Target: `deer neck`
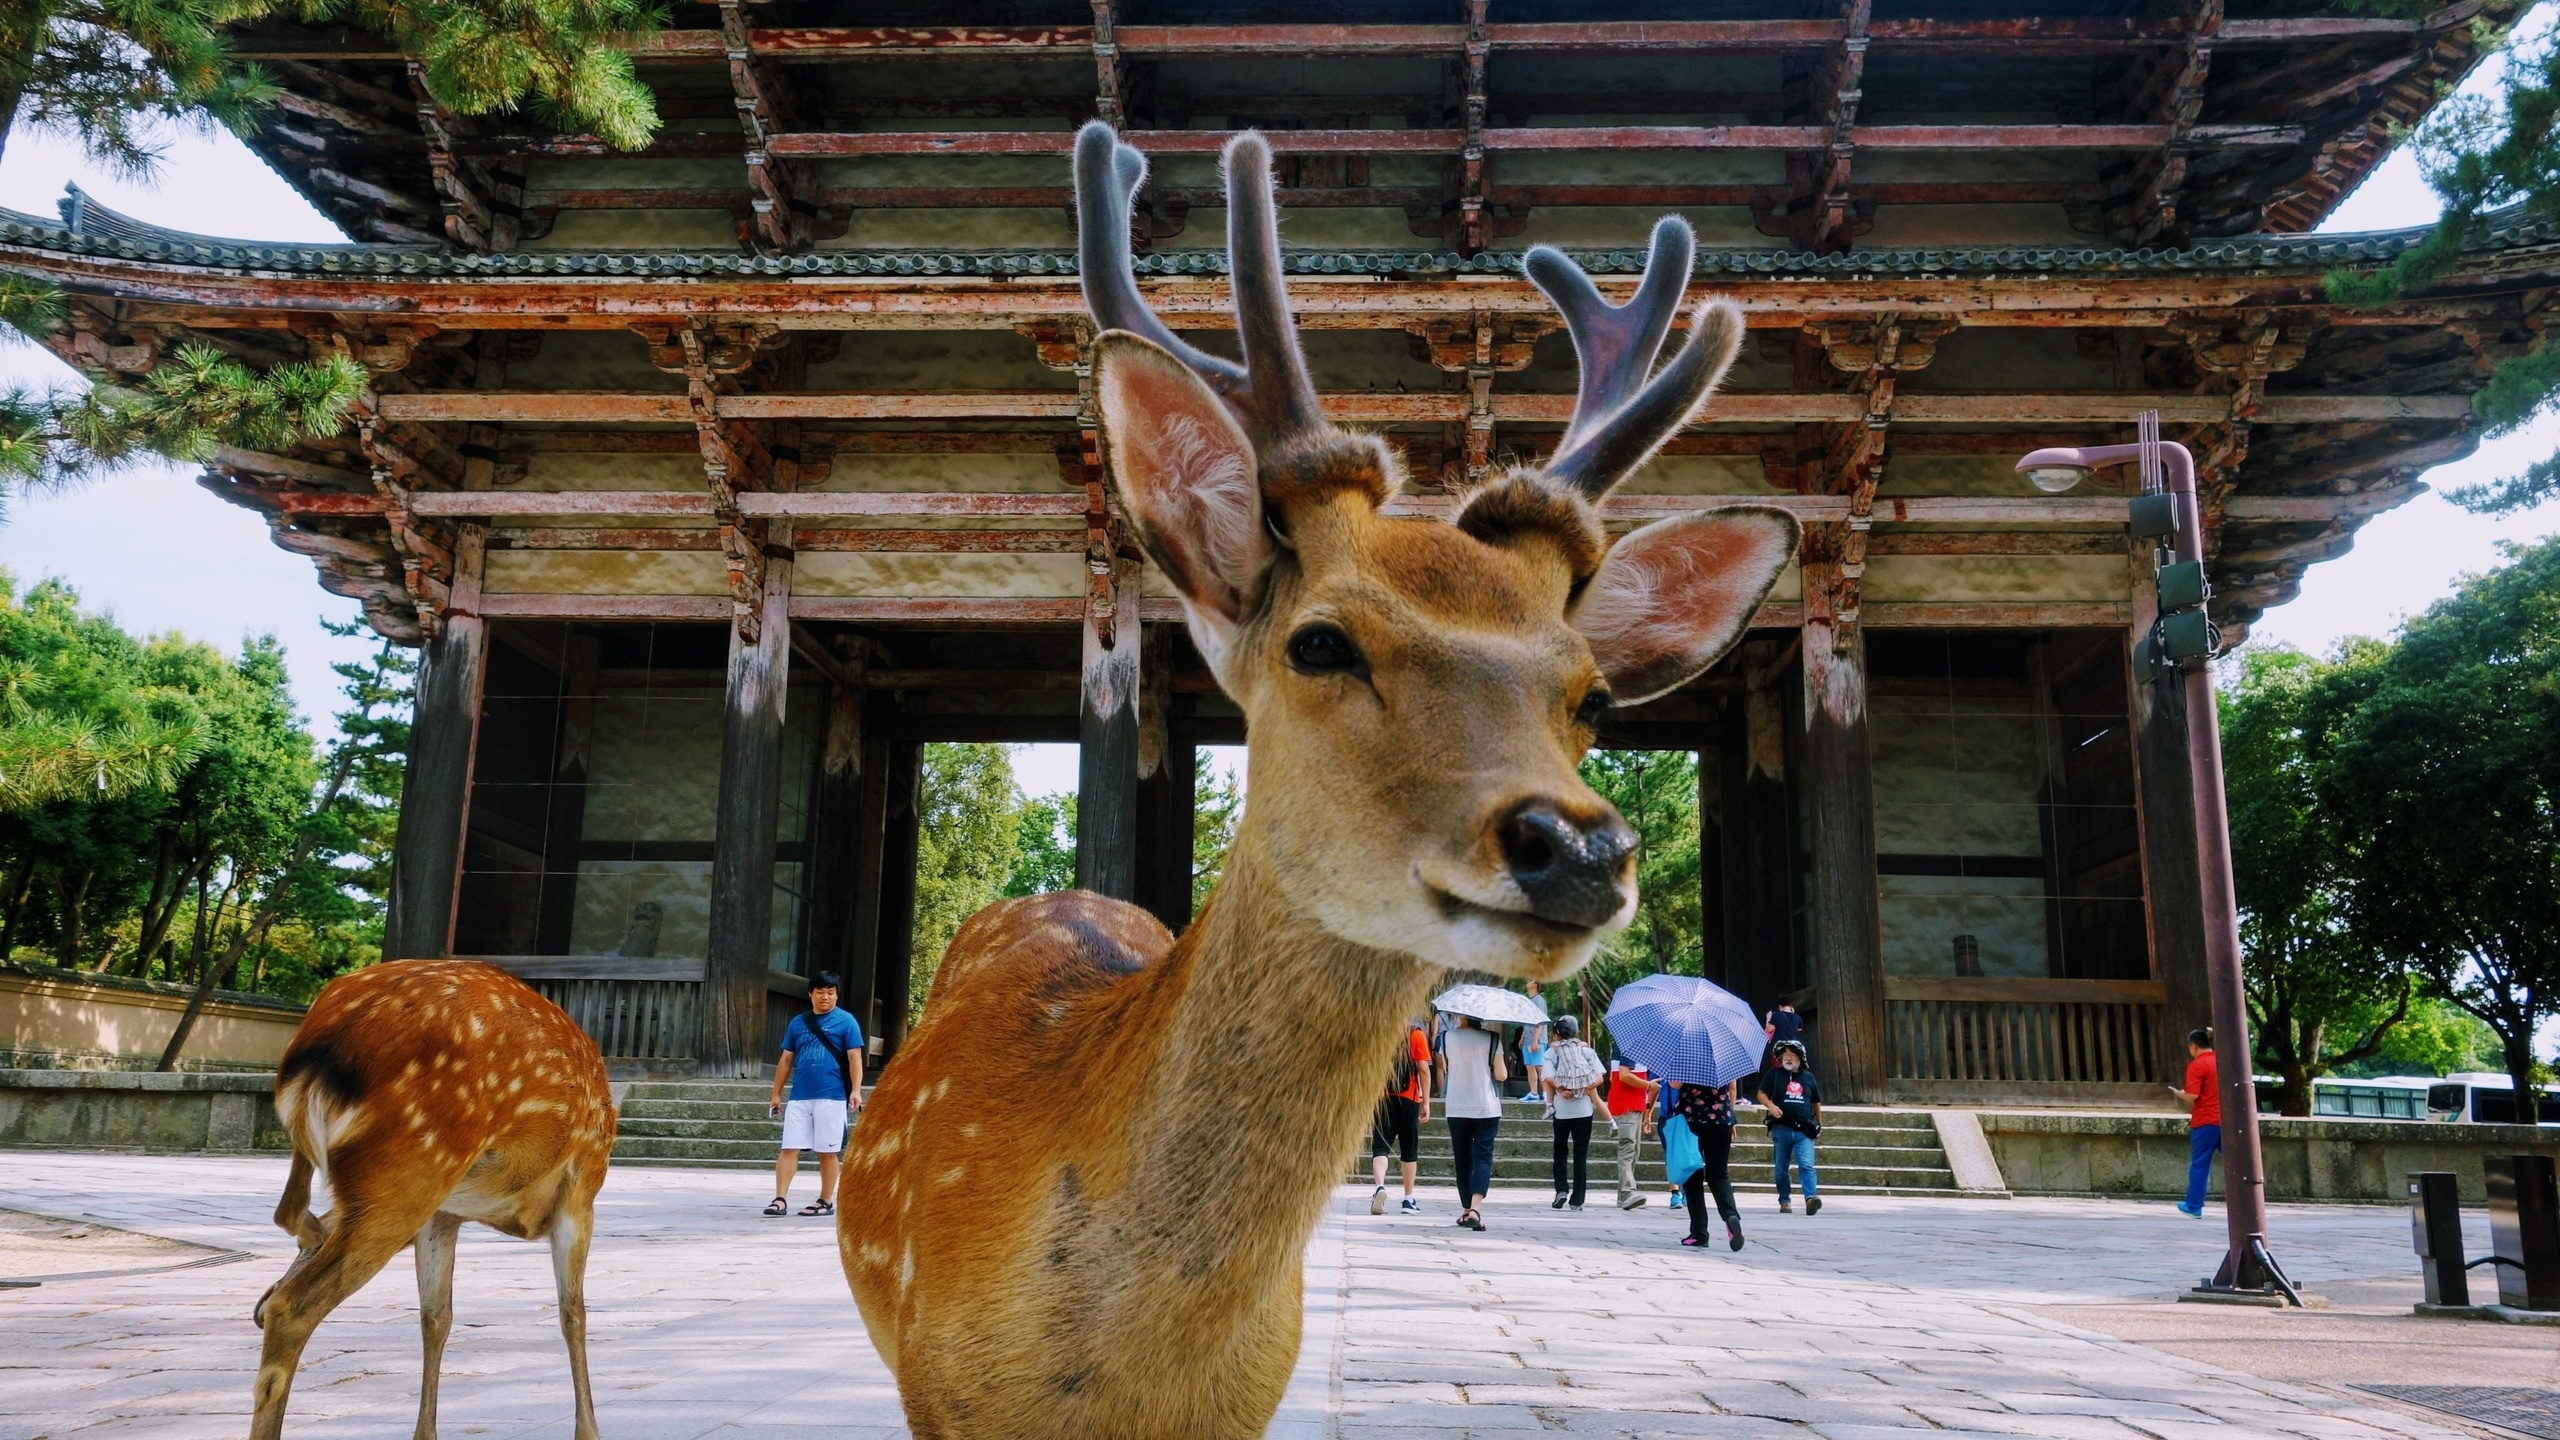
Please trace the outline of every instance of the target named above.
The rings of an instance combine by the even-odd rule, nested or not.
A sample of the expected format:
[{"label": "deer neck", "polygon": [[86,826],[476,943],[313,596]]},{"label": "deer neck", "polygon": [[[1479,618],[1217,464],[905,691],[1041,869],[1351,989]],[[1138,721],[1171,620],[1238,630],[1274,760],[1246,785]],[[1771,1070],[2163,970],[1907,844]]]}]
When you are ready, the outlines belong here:
[{"label": "deer neck", "polygon": [[[1295,1277],[1306,1237],[1340,1176],[1342,1162],[1383,1092],[1397,1042],[1440,971],[1410,957],[1350,944],[1323,930],[1289,904],[1248,810],[1211,903],[1179,943],[1168,978],[1175,980],[1163,1061],[1146,1120],[1156,1143],[1146,1165],[1164,1169],[1141,1191],[1171,1200],[1155,1221],[1169,1228],[1167,1254],[1226,1256],[1242,1282],[1254,1271]],[[1212,1286],[1241,1300],[1257,1286]]]}]

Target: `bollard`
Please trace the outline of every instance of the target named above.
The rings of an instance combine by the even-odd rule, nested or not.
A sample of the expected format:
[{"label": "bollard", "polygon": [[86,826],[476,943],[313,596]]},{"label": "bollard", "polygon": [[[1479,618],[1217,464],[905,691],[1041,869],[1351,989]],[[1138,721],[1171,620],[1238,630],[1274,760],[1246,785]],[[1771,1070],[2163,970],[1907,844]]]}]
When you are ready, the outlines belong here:
[{"label": "bollard", "polygon": [[2549,1155],[2488,1156],[2484,1163],[2500,1303],[2517,1309],[2560,1311],[2560,1181],[2555,1180],[2555,1160]]},{"label": "bollard", "polygon": [[2431,1306],[2469,1306],[2469,1299],[2460,1219],[2458,1176],[2452,1172],[2413,1172],[2407,1175],[2414,1249],[2421,1260],[2425,1286],[2425,1303]]}]

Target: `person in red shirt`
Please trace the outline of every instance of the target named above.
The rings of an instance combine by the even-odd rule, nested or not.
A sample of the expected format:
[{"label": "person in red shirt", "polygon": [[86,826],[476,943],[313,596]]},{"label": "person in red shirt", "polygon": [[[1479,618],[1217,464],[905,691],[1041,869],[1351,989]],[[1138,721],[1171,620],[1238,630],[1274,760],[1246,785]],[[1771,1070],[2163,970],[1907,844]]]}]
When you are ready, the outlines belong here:
[{"label": "person in red shirt", "polygon": [[1620,1053],[1614,1057],[1603,1102],[1610,1115],[1616,1142],[1618,1204],[1621,1209],[1638,1208],[1647,1202],[1637,1185],[1636,1172],[1644,1137],[1652,1132],[1651,1104],[1661,1087],[1645,1067]]},{"label": "person in red shirt", "polygon": [[1402,1214],[1417,1215],[1421,1210],[1415,1194],[1420,1126],[1429,1119],[1432,1063],[1430,1045],[1420,1025],[1409,1025],[1402,1050],[1373,1116],[1371,1139],[1374,1190],[1371,1205],[1372,1214],[1384,1213],[1386,1165],[1391,1151],[1400,1156],[1403,1185]]},{"label": "person in red shirt", "polygon": [[2190,1056],[2182,1086],[2170,1086],[2180,1103],[2189,1106],[2191,1146],[2189,1179],[2186,1197],[2178,1207],[2181,1212],[2201,1219],[2213,1160],[2221,1148],[2221,1121],[2217,1066],[2211,1029],[2199,1028],[2188,1032],[2187,1041]]}]

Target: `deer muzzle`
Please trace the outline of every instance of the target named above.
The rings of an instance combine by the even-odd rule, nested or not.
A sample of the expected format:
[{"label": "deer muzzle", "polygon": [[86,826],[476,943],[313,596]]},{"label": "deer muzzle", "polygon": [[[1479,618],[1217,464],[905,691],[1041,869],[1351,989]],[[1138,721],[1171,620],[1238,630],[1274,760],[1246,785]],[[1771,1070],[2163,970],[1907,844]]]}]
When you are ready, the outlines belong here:
[{"label": "deer muzzle", "polygon": [[1520,805],[1502,823],[1499,836],[1505,866],[1536,917],[1556,924],[1593,928],[1608,924],[1622,909],[1637,837],[1613,810],[1590,822],[1576,822],[1549,802],[1533,800]]}]

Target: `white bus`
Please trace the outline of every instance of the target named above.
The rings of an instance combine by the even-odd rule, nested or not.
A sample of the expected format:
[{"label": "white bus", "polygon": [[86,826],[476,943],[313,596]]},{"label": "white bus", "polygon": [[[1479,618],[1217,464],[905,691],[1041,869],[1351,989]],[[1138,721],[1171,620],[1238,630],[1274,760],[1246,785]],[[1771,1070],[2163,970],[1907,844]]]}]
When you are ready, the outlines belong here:
[{"label": "white bus", "polygon": [[[2518,1120],[2512,1080],[2506,1074],[2490,1072],[2463,1072],[2444,1077],[2428,1085],[2426,1104],[2436,1118],[2456,1122],[2512,1124]],[[2542,1088],[2537,1097],[2538,1118],[2543,1125],[2560,1125],[2560,1088]]]},{"label": "white bus", "polygon": [[2368,1118],[2422,1121],[2429,1119],[2429,1097],[2437,1081],[2432,1077],[2385,1076],[2358,1078],[2320,1077],[2313,1084],[2313,1116],[2328,1118]]}]

